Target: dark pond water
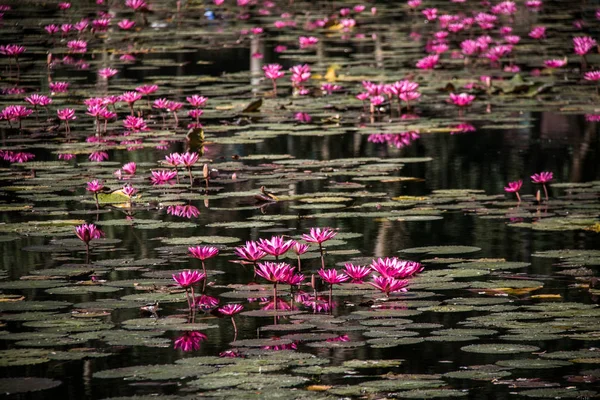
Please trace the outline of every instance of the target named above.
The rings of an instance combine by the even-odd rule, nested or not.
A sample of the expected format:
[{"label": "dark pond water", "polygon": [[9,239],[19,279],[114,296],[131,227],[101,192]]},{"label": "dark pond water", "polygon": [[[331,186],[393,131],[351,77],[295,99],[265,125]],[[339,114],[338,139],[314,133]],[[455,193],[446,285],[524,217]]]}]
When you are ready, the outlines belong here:
[{"label": "dark pond water", "polygon": [[[223,5],[197,1],[126,1],[71,2],[71,4],[10,2],[2,6],[0,129],[0,390],[7,398],[140,399],[250,398],[319,399],[358,398],[593,398],[600,379],[600,322],[598,270],[600,263],[600,183],[597,80],[600,61],[596,44],[584,44],[600,36],[595,4],[516,2],[371,2],[225,1]],[[295,288],[279,283],[277,303],[273,303],[272,283],[254,274],[251,262],[242,263],[235,251],[246,243],[279,235],[306,244],[302,236],[317,227],[333,229],[338,235],[323,242],[325,266],[343,273],[346,263],[368,266],[388,256],[422,263],[422,272],[408,276],[407,291],[385,294],[373,286],[376,270],[361,282],[336,284],[329,304],[329,286],[318,275],[322,265],[318,244],[299,257],[305,279]],[[188,253],[191,246],[215,246],[220,253],[204,261],[208,278],[193,285],[195,292],[216,298],[220,306],[189,308],[184,290],[171,276],[186,270],[202,271],[203,263]],[[76,236],[75,226],[94,223],[105,235],[86,244]],[[165,157],[175,153],[199,156],[190,168],[168,166]],[[158,86],[129,105],[109,96],[130,96],[143,85]],[[262,67],[271,64],[281,65],[276,94]],[[475,95],[469,107],[454,106],[449,93]],[[414,66],[428,54],[440,55],[432,70]],[[292,77],[291,67],[310,65],[310,78]],[[231,318],[217,308],[231,303],[244,307]],[[95,179],[104,185],[97,198],[86,187]],[[542,185],[530,176],[552,171],[552,179]],[[290,250],[278,260],[296,266],[298,257]],[[504,188],[521,179],[520,198]],[[32,106],[34,94],[46,96],[53,102]],[[428,21],[422,10],[436,8],[438,17]],[[177,171],[177,177],[157,179],[159,172]],[[64,93],[59,82],[70,83]]]}]

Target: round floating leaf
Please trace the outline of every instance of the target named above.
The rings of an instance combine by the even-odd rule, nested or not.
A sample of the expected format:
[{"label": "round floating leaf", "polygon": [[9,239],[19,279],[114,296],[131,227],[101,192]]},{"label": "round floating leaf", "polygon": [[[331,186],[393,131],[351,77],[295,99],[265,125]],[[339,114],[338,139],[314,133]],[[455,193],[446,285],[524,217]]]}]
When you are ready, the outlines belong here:
[{"label": "round floating leaf", "polygon": [[274,339],[269,338],[265,339],[250,339],[238,340],[229,344],[232,346],[239,347],[254,347],[275,346],[281,346],[288,345],[293,343],[293,341],[288,339]]},{"label": "round floating leaf", "polygon": [[522,262],[491,261],[475,261],[473,262],[468,262],[455,264],[451,264],[447,267],[454,268],[458,268],[477,269],[479,268],[492,270],[515,269],[519,269],[527,267],[531,264],[530,263]]},{"label": "round floating leaf", "polygon": [[446,373],[442,376],[449,378],[458,379],[466,379],[486,381],[492,381],[512,375],[507,371],[502,370],[494,366],[483,366],[483,368],[470,369],[464,370],[454,371]]},{"label": "round floating leaf", "polygon": [[348,368],[356,368],[360,369],[369,368],[388,368],[395,367],[401,365],[404,360],[400,359],[371,360],[361,360],[356,359],[342,362],[342,366]]},{"label": "round floating leaf", "polygon": [[69,307],[73,304],[68,302],[62,301],[21,301],[19,302],[0,302],[0,311],[46,311],[57,310]]},{"label": "round floating leaf", "polygon": [[75,286],[66,286],[47,289],[46,293],[50,294],[63,295],[82,295],[92,293],[110,293],[122,290],[122,289],[116,287],[112,287],[99,285],[79,285]]},{"label": "round floating leaf", "polygon": [[156,329],[163,330],[183,330],[187,331],[192,330],[202,330],[219,327],[216,325],[212,325],[201,323],[188,323],[187,318],[166,317],[168,318],[140,318],[123,321],[121,326],[125,329],[138,330],[152,330]]},{"label": "round floating leaf", "polygon": [[361,341],[350,341],[346,342],[338,341],[327,341],[323,342],[311,342],[306,345],[310,347],[321,348],[328,348],[332,349],[339,348],[353,348],[365,346],[367,342]]},{"label": "round floating leaf", "polygon": [[464,254],[476,252],[481,250],[481,248],[472,246],[430,246],[426,247],[419,247],[400,250],[401,253],[431,255],[440,256],[460,254]]},{"label": "round floating leaf", "polygon": [[579,390],[574,387],[570,389],[566,388],[548,388],[534,389],[517,392],[522,396],[538,398],[550,398],[554,399],[569,398],[581,399],[595,397],[597,393],[596,391]]},{"label": "round floating leaf", "polygon": [[462,351],[478,353],[491,354],[510,354],[527,353],[531,353],[539,350],[539,347],[526,345],[509,344],[499,343],[494,344],[476,344],[465,346],[461,348]]},{"label": "round floating leaf", "polygon": [[565,361],[554,360],[546,359],[512,359],[510,360],[501,360],[495,363],[498,365],[504,367],[520,369],[546,369],[555,368],[572,365],[572,363]]},{"label": "round floating leaf", "polygon": [[165,364],[161,365],[143,365],[106,370],[93,373],[93,378],[110,379],[121,378],[127,380],[160,380],[183,379],[189,377],[195,377],[215,372],[217,369],[210,366],[193,366],[174,364]]},{"label": "round floating leaf", "polygon": [[58,287],[67,284],[67,281],[59,280],[20,280],[18,281],[0,282],[0,290],[14,290],[37,289],[44,289]]},{"label": "round floating leaf", "polygon": [[399,392],[396,396],[400,398],[425,399],[438,398],[442,398],[463,397],[468,395],[468,391],[462,391],[450,389],[426,389],[422,390],[413,390],[405,392]]},{"label": "round floating leaf", "polygon": [[61,384],[61,381],[46,378],[32,377],[17,377],[15,378],[0,378],[0,393],[8,395],[19,393],[33,392],[55,388]]},{"label": "round floating leaf", "polygon": [[160,242],[170,245],[185,245],[192,246],[204,244],[228,244],[240,242],[242,240],[239,238],[227,236],[191,236],[193,237],[169,238],[162,238]]}]

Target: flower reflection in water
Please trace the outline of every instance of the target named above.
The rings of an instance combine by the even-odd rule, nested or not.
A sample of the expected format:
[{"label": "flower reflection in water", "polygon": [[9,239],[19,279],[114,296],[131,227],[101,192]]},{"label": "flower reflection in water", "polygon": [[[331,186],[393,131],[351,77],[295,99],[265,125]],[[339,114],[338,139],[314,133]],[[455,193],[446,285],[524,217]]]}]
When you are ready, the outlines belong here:
[{"label": "flower reflection in water", "polygon": [[208,338],[206,335],[200,332],[196,331],[188,331],[183,334],[174,340],[174,349],[180,349],[185,352],[196,351],[200,349],[200,343]]},{"label": "flower reflection in water", "polygon": [[404,148],[420,137],[419,133],[415,131],[408,131],[395,134],[372,134],[368,136],[368,142],[375,143],[387,143],[388,145],[396,147],[398,149]]}]

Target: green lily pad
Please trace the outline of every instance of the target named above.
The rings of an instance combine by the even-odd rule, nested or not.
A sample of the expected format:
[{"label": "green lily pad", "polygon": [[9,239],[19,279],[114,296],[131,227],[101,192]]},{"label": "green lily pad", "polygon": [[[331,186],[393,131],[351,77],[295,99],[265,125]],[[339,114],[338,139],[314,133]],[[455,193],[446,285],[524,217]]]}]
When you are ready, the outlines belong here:
[{"label": "green lily pad", "polygon": [[539,350],[539,347],[526,345],[507,344],[501,343],[497,343],[495,344],[476,344],[465,346],[461,348],[462,351],[478,353],[491,354],[507,354],[530,353],[535,352]]},{"label": "green lily pad", "polygon": [[412,248],[400,250],[401,253],[416,254],[431,255],[442,256],[460,254],[464,254],[476,252],[481,250],[481,248],[472,246],[430,246],[426,247],[422,247]]}]

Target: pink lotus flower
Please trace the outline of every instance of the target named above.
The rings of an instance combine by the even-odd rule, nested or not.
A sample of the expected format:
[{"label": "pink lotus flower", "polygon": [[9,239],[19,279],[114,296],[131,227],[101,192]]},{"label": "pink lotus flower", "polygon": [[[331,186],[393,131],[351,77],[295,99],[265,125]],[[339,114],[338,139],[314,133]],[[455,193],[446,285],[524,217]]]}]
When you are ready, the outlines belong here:
[{"label": "pink lotus flower", "polygon": [[32,96],[25,97],[25,99],[24,100],[35,107],[36,106],[46,107],[48,105],[52,103],[52,99],[44,95],[34,94],[30,95]]},{"label": "pink lotus flower", "polygon": [[527,0],[525,3],[526,6],[529,10],[534,11],[539,11],[539,9],[543,6],[543,2],[540,0]]},{"label": "pink lotus flower", "polygon": [[123,186],[122,191],[126,196],[130,198],[136,194],[138,190],[129,184],[127,184]]},{"label": "pink lotus flower", "polygon": [[458,94],[450,93],[450,101],[455,105],[459,107],[464,107],[468,106],[474,101],[475,97],[476,96],[465,93],[462,93]]},{"label": "pink lotus flower", "polygon": [[206,97],[198,95],[192,95],[194,96],[186,97],[186,99],[191,106],[198,108],[203,107],[206,103],[208,99]]},{"label": "pink lotus flower", "polygon": [[586,54],[597,44],[595,39],[587,36],[582,37],[577,37],[573,38],[574,49],[575,53],[582,56]]},{"label": "pink lotus flower", "polygon": [[75,232],[77,237],[88,246],[90,241],[94,239],[98,239],[104,236],[104,232],[97,228],[96,224],[89,223],[91,224],[83,224],[75,227]]},{"label": "pink lotus flower", "polygon": [[307,252],[309,248],[310,247],[306,244],[304,244],[296,242],[292,248],[293,250],[296,255],[301,255]]},{"label": "pink lotus flower", "polygon": [[22,46],[14,44],[9,44],[7,45],[0,45],[0,54],[7,55],[5,56],[16,58],[27,50],[24,46]]},{"label": "pink lotus flower", "polygon": [[72,53],[85,53],[87,50],[87,42],[86,42],[82,40],[72,40],[67,43],[67,47],[70,51]]},{"label": "pink lotus flower", "polygon": [[345,266],[345,273],[351,278],[353,283],[362,283],[364,278],[370,274],[372,270],[365,266],[359,266],[361,265],[356,266],[351,263],[345,263],[344,268]]},{"label": "pink lotus flower", "polygon": [[[200,214],[200,210],[196,207],[191,205],[179,205],[175,206],[167,206],[167,214],[169,214],[189,219],[193,218],[197,218]],[[166,181],[169,183],[171,182]]]},{"label": "pink lotus flower", "polygon": [[408,278],[418,273],[424,269],[421,264],[417,262],[405,260],[402,260],[396,257],[387,258],[382,258],[374,259],[370,265],[370,268],[377,272],[383,277],[400,278]]},{"label": "pink lotus flower", "polygon": [[67,91],[69,87],[70,84],[67,82],[50,82],[49,85],[50,91],[54,93],[62,93]]},{"label": "pink lotus flower", "polygon": [[544,60],[544,65],[548,68],[560,68],[566,65],[567,61],[566,58],[564,59],[554,59]]},{"label": "pink lotus flower", "polygon": [[307,48],[315,45],[318,43],[319,39],[315,37],[309,36],[311,37],[300,36],[299,39],[299,44],[301,49]]},{"label": "pink lotus flower", "polygon": [[312,117],[307,113],[303,112],[299,112],[294,115],[294,119],[299,122],[304,123],[309,123],[312,121]]},{"label": "pink lotus flower", "polygon": [[118,24],[119,28],[123,30],[129,30],[135,26],[135,21],[133,21],[126,19],[122,19]]},{"label": "pink lotus flower", "polygon": [[92,31],[102,32],[106,31],[110,24],[111,19],[109,18],[100,18],[102,19],[97,19],[92,21]]},{"label": "pink lotus flower", "polygon": [[539,183],[544,184],[549,182],[553,180],[553,173],[551,172],[540,172],[542,173],[537,173],[531,176],[532,182],[535,183]]},{"label": "pink lotus flower", "polygon": [[338,273],[336,269],[323,269],[323,268],[318,271],[319,275],[322,279],[324,281],[331,285],[336,284],[340,284],[348,280],[350,278],[346,274],[342,273]]},{"label": "pink lotus flower", "polygon": [[253,241],[247,241],[245,245],[246,246],[236,247],[234,251],[237,256],[248,261],[254,262],[259,260],[265,257],[268,254],[261,250],[257,243]]},{"label": "pink lotus flower", "polygon": [[286,74],[282,71],[281,70],[282,66],[279,64],[270,64],[263,66],[263,70],[266,78],[274,80],[282,77]]},{"label": "pink lotus flower", "polygon": [[293,273],[295,274],[290,274],[283,283],[293,286],[297,286],[301,284],[304,281],[305,277],[303,274],[297,274]]},{"label": "pink lotus flower", "polygon": [[542,184],[545,194],[546,200],[547,202],[549,198],[547,189],[546,184],[547,183],[551,182],[553,179],[553,173],[551,172],[540,172],[542,173],[537,173],[531,176],[532,182]]},{"label": "pink lotus flower", "polygon": [[258,244],[259,248],[266,253],[275,256],[277,261],[278,257],[286,253],[296,242],[293,240],[284,241],[283,236],[274,236],[269,239],[259,239]]},{"label": "pink lotus flower", "polygon": [[539,26],[534,28],[529,32],[528,36],[534,39],[541,39],[545,37],[546,32],[546,28],[542,26]]},{"label": "pink lotus flower", "polygon": [[61,2],[59,3],[58,4],[58,8],[61,10],[66,10],[70,8],[71,8],[71,3],[65,2]]},{"label": "pink lotus flower", "polygon": [[219,299],[214,297],[203,294],[200,296],[195,298],[193,302],[193,307],[197,307],[206,312],[209,311],[215,307],[219,304]]},{"label": "pink lotus flower", "polygon": [[203,261],[212,257],[216,256],[219,252],[218,248],[210,246],[197,246],[195,247],[189,247],[188,249],[192,257],[199,259]]},{"label": "pink lotus flower", "polygon": [[310,233],[308,234],[303,234],[302,237],[304,240],[310,243],[316,243],[320,244],[326,241],[331,239],[337,235],[337,231],[329,228],[311,228]]},{"label": "pink lotus flower", "polygon": [[286,263],[282,263],[267,262],[263,263],[259,263],[256,269],[256,274],[267,280],[276,284],[285,281],[290,274],[293,274],[294,269],[295,268]]},{"label": "pink lotus flower", "polygon": [[100,191],[104,188],[104,184],[101,181],[97,180],[94,180],[87,182],[86,190],[91,192],[96,193]]},{"label": "pink lotus flower", "polygon": [[130,8],[134,10],[135,11],[145,11],[149,9],[149,7],[147,3],[143,0],[126,0],[125,2],[125,6]]},{"label": "pink lotus flower", "polygon": [[329,83],[323,83],[321,86],[321,90],[322,90],[324,94],[331,95],[333,92],[338,91],[342,89],[342,87],[338,85]]},{"label": "pink lotus flower", "polygon": [[46,25],[44,28],[48,34],[52,35],[60,31],[60,29],[57,25],[53,24],[49,25]]},{"label": "pink lotus flower", "polygon": [[178,153],[172,153],[166,156],[165,157],[165,163],[170,166],[176,167],[183,164],[183,163],[181,159],[181,155]]},{"label": "pink lotus flower", "polygon": [[180,154],[179,158],[182,165],[189,169],[190,168],[197,162],[199,158],[199,154],[196,152],[191,153],[189,152],[185,152],[187,153]]},{"label": "pink lotus flower", "polygon": [[187,270],[176,274],[172,275],[173,279],[183,288],[188,288],[201,281],[205,279],[206,275],[197,270],[191,271],[192,270]]},{"label": "pink lotus flower", "polygon": [[509,182],[507,187],[504,187],[504,190],[509,193],[515,193],[520,204],[521,200],[519,193],[520,188],[521,190],[522,184],[522,180],[518,180],[518,181]]},{"label": "pink lotus flower", "polygon": [[137,166],[135,162],[130,162],[123,165],[122,170],[124,172],[129,175],[134,175],[136,172]]},{"label": "pink lotus flower", "polygon": [[102,151],[98,151],[96,152],[92,152],[88,157],[90,161],[101,162],[109,159],[109,154],[106,152]]},{"label": "pink lotus flower", "polygon": [[429,8],[422,11],[423,15],[425,15],[426,19],[429,21],[435,20],[437,17],[437,11],[439,11],[435,8]]},{"label": "pink lotus flower", "polygon": [[151,175],[150,179],[153,185],[158,185],[173,184],[172,180],[176,178],[178,172],[167,170],[158,170],[156,171],[151,171]]},{"label": "pink lotus flower", "polygon": [[174,341],[174,349],[180,349],[185,352],[196,351],[200,349],[200,343],[208,338],[206,335],[200,332],[196,331],[187,331],[179,337]]},{"label": "pink lotus flower", "polygon": [[593,70],[595,71],[590,71],[585,73],[584,75],[584,79],[590,81],[599,81],[600,79],[600,70]]},{"label": "pink lotus flower", "polygon": [[143,86],[136,87],[135,90],[139,93],[147,96],[157,91],[158,90],[158,86],[156,85],[141,85]]},{"label": "pink lotus flower", "polygon": [[226,304],[218,309],[219,312],[224,315],[232,316],[242,311],[244,307],[240,304]]},{"label": "pink lotus flower", "polygon": [[311,76],[311,70],[309,65],[305,64],[293,66],[290,70],[292,73],[291,81],[296,87],[305,82],[309,80]]},{"label": "pink lotus flower", "polygon": [[421,59],[416,63],[416,67],[420,69],[429,70],[434,69],[437,64],[439,60],[439,56],[440,55],[436,54],[434,55],[430,55],[425,57]]},{"label": "pink lotus flower", "polygon": [[148,128],[146,123],[142,117],[136,117],[132,115],[128,115],[123,122],[123,124],[124,128],[132,132],[138,132],[151,130]]},{"label": "pink lotus flower", "polygon": [[398,280],[394,278],[390,277],[375,276],[372,282],[367,282],[372,286],[378,289],[386,294],[388,298],[390,293],[401,291],[402,293],[407,291],[408,280]]}]

